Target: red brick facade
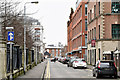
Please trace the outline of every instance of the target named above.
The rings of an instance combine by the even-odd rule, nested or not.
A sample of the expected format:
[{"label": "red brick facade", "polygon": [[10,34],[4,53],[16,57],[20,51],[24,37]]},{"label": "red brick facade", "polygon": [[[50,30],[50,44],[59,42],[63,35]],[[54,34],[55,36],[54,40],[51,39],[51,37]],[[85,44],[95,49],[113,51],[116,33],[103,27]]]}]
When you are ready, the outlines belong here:
[{"label": "red brick facade", "polygon": [[[116,13],[112,12],[112,2],[101,2],[103,1],[97,2],[89,2],[93,0],[89,0],[88,5],[87,16],[88,14],[88,29],[87,33],[88,41],[87,40],[88,44],[88,52],[87,50],[88,54],[87,56],[88,58],[88,63],[95,65],[93,64],[95,64],[97,60],[102,60],[104,56],[105,57],[107,58],[105,59],[111,59],[111,58],[107,56],[110,56],[115,49],[116,51],[116,48],[120,49],[119,42],[120,42],[120,35],[119,31],[120,31],[119,29],[120,29],[120,13]],[[95,46],[93,47],[91,42],[93,42],[91,41],[95,40]],[[116,26],[119,26],[119,28],[118,27],[115,27],[118,29],[115,29],[114,25]],[[112,53],[107,53],[105,52],[110,52]],[[117,36],[118,34],[119,36]],[[120,4],[119,5],[120,7]]]},{"label": "red brick facade", "polygon": [[49,54],[50,52],[51,57],[53,57],[60,56],[61,50],[61,48],[59,47],[46,47],[45,49]]},{"label": "red brick facade", "polygon": [[[72,9],[71,8],[71,13],[69,19],[70,17],[70,21],[68,21],[67,32],[68,46],[68,53],[73,53],[71,54],[79,57],[83,57],[82,58],[85,56],[85,50],[87,50],[87,45],[86,47],[85,43],[88,43],[86,42],[85,41],[85,37],[88,37],[87,36],[87,29],[85,29],[85,20],[87,20],[87,15],[85,15],[85,4],[87,4],[87,2],[80,2],[78,7],[76,9],[74,13]],[[87,38],[86,39],[86,40],[87,41]]]}]

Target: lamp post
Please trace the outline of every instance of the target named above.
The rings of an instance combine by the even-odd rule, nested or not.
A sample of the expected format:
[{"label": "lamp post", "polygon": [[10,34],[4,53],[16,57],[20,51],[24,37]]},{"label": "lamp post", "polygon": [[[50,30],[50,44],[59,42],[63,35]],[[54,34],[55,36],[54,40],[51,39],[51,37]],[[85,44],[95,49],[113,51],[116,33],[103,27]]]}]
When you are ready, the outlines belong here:
[{"label": "lamp post", "polygon": [[24,5],[24,75],[26,71],[26,30],[25,21],[26,9],[26,4],[31,4],[29,3],[34,4],[38,4],[38,1],[34,2],[26,2]]}]

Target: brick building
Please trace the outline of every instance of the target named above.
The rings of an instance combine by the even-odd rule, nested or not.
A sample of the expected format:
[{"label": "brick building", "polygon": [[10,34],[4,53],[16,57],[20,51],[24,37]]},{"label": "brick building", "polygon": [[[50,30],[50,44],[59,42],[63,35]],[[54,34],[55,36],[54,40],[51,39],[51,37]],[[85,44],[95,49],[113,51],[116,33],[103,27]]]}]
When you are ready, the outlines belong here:
[{"label": "brick building", "polygon": [[110,60],[108,59],[113,59],[113,54],[114,54],[113,52],[117,49],[115,48],[120,49],[120,3],[118,2],[112,2],[112,0],[107,0],[107,2],[102,2],[101,0],[98,2],[92,2],[92,0],[89,0],[88,3],[87,16],[88,14],[88,29],[87,33],[88,41],[87,39],[88,44],[87,59],[88,63],[93,65],[95,64],[97,60],[107,59]]},{"label": "brick building", "polygon": [[84,2],[80,1],[82,0],[77,0],[76,4],[76,8],[75,13],[71,7],[71,12],[69,18],[70,20],[68,21],[67,30],[68,47],[68,54],[72,54],[74,56],[83,57],[81,58],[86,57],[87,53],[87,2],[82,1]]},{"label": "brick building", "polygon": [[68,46],[65,45],[61,50],[61,56],[66,57],[66,54],[68,50]]},{"label": "brick building", "polygon": [[59,47],[52,45],[48,45],[45,49],[49,54],[50,52],[51,57],[56,57],[61,56],[61,47]]}]

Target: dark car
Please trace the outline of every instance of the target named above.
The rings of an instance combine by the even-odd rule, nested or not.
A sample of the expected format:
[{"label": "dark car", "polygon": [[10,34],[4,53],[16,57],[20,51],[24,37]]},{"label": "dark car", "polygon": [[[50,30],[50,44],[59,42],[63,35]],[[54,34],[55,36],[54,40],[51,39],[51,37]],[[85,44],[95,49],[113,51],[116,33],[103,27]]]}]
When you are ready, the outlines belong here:
[{"label": "dark car", "polygon": [[76,58],[70,58],[70,59],[67,64],[68,67],[72,67],[72,65],[75,59],[76,61]]},{"label": "dark car", "polygon": [[67,64],[69,60],[70,59],[66,57],[64,58],[62,63],[65,64]]},{"label": "dark car", "polygon": [[98,61],[93,69],[93,76],[97,78],[101,77],[107,75],[105,76],[110,76],[110,77],[114,76],[114,78],[117,78],[117,69],[114,61],[110,60],[100,60],[102,61]]},{"label": "dark car", "polygon": [[55,62],[56,60],[56,58],[51,58],[51,62]]}]

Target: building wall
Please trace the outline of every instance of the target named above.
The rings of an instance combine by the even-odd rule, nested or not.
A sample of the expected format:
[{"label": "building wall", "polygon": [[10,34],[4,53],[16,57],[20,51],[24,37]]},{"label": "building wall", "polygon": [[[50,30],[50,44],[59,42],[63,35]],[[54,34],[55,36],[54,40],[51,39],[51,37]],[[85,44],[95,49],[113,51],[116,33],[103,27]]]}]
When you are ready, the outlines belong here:
[{"label": "building wall", "polygon": [[[51,54],[51,57],[60,56],[60,52],[61,54],[60,50],[62,49],[58,48],[45,48],[46,51],[49,51],[47,52]],[[58,55],[57,56],[56,49],[58,51]]]},{"label": "building wall", "polygon": [[[89,2],[88,5],[88,31],[87,30],[88,38],[88,55],[87,60],[89,64],[95,64],[94,60],[95,61],[104,59],[103,58],[103,52],[106,51],[114,51],[117,49],[115,48],[120,48],[119,43],[120,43],[120,39],[112,39],[112,24],[120,24],[120,20],[119,19],[120,17],[119,13],[111,13],[111,2],[100,2],[100,15],[99,12],[99,2]],[[91,47],[92,42],[91,41],[91,40],[95,40],[95,47]],[[95,14],[95,4],[96,6],[96,16],[94,16]],[[93,52],[95,51],[96,49],[96,52]],[[100,24],[100,29],[99,27]],[[100,48],[100,53],[99,51]],[[91,16],[90,14],[91,12]],[[99,35],[100,33],[100,37]],[[93,59],[93,63],[92,61]],[[95,54],[96,53],[96,56]]]},{"label": "building wall", "polygon": [[[85,49],[81,47],[83,47],[84,46],[85,48],[85,35],[87,35],[87,30],[85,30],[85,19],[87,19],[87,16],[85,14],[85,4],[87,4],[87,0],[86,2],[80,2],[78,7],[77,7],[75,11],[72,15],[72,18],[70,13],[70,20],[68,26],[68,52],[73,52],[74,54],[73,55],[79,56],[79,57],[84,57],[85,51]],[[80,50],[80,46],[82,50],[81,53],[82,51],[82,56],[81,55]],[[87,50],[87,45],[86,48]],[[70,30],[70,34],[69,32]]]}]

